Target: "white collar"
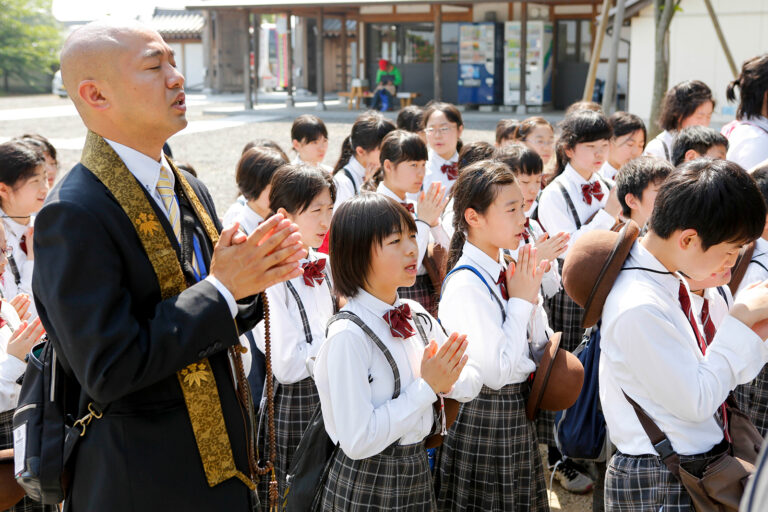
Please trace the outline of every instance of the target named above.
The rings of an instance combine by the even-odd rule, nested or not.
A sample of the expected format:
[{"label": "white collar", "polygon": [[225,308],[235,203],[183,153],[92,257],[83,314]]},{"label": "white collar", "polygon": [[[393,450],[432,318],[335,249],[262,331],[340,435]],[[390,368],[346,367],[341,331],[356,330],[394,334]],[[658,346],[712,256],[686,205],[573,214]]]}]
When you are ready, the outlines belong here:
[{"label": "white collar", "polygon": [[668,269],[649,251],[637,240],[632,247],[628,260],[624,263],[623,268],[632,267],[640,267],[658,272],[641,271],[647,277],[665,289],[677,300],[679,296],[679,287],[681,280],[688,289],[686,281],[677,273],[670,273]]},{"label": "white collar", "polygon": [[20,223],[16,221],[16,219],[7,216],[5,212],[0,208],[0,216],[2,216],[2,219],[5,226],[10,229],[12,235],[19,239],[25,234],[28,229],[34,225],[34,215],[30,215],[30,223],[26,225]]},{"label": "white collar", "polygon": [[532,204],[528,211],[525,212],[525,214],[526,218],[530,218],[531,215],[536,208],[538,204],[538,202],[536,199]]},{"label": "white collar", "polygon": [[495,280],[497,279],[504,267],[499,260],[495,260],[468,241],[463,245],[462,254],[465,256],[481,268],[490,276]]},{"label": "white collar", "polygon": [[161,167],[165,166],[168,171],[172,188],[175,184],[175,177],[167,160],[164,154],[160,154],[158,159],[156,160],[132,148],[110,140],[105,138],[104,140],[109,144],[123,162],[127,168],[142,185],[151,193],[155,190],[159,176]]},{"label": "white collar", "polygon": [[611,180],[613,180],[618,172],[618,170],[610,164],[608,160],[606,160],[601,169],[601,172],[604,178]]},{"label": "white collar", "polygon": [[246,203],[242,208],[239,216],[241,225],[249,235],[265,220],[256,212]]},{"label": "white collar", "polygon": [[768,131],[768,119],[762,116],[755,116],[753,117],[740,119],[741,122],[756,125]]},{"label": "white collar", "polygon": [[366,170],[359,162],[354,155],[350,157],[348,163],[344,167],[355,175],[363,182],[365,176]]},{"label": "white collar", "polygon": [[451,158],[447,160],[444,159],[432,149],[429,149],[428,156],[429,161],[435,162],[435,164],[441,166],[447,163],[451,163],[458,162],[458,158],[459,156],[457,151]]},{"label": "white collar", "polygon": [[363,307],[373,313],[376,317],[381,318],[389,311],[401,305],[402,303],[401,298],[397,297],[393,305],[387,304],[361,288],[352,300],[358,303]]},{"label": "white collar", "polygon": [[410,203],[406,195],[406,199],[402,199],[398,197],[396,193],[395,193],[385,185],[382,180],[377,187],[376,192],[381,194],[387,197],[389,197],[400,203]]},{"label": "white collar", "polygon": [[595,173],[591,174],[590,180],[585,180],[581,174],[573,168],[571,164],[567,163],[565,168],[562,174],[563,178],[578,185],[586,184],[590,184],[595,181]]},{"label": "white collar", "polygon": [[767,241],[761,237],[756,240],[755,244],[755,248],[754,252],[753,257],[754,258],[761,256],[768,253],[768,241]]}]

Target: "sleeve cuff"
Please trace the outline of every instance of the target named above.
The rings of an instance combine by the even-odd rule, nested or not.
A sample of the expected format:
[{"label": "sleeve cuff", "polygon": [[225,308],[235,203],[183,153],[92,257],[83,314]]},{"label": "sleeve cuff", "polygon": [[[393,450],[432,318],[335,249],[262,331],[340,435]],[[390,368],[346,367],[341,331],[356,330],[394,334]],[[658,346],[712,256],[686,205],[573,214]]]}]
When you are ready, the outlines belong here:
[{"label": "sleeve cuff", "polygon": [[419,378],[410,385],[408,391],[409,396],[417,403],[425,406],[429,406],[437,400],[437,396],[434,392],[431,387],[423,378]]},{"label": "sleeve cuff", "polygon": [[237,315],[238,310],[237,307],[237,302],[232,294],[218,279],[211,275],[209,275],[204,279],[214,285],[218,291],[225,299],[229,308],[231,315],[234,319]]},{"label": "sleeve cuff", "polygon": [[506,306],[507,316],[516,318],[520,321],[522,325],[526,325],[530,317],[534,307],[534,305],[528,301],[515,297],[511,297],[507,302]]}]

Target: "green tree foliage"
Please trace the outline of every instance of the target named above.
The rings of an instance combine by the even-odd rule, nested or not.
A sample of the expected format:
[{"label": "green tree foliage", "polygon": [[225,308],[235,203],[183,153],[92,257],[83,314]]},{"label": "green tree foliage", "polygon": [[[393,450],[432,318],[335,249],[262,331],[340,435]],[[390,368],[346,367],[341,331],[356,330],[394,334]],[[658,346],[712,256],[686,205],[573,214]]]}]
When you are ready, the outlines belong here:
[{"label": "green tree foliage", "polygon": [[61,42],[61,35],[59,27],[51,12],[51,0],[0,0],[0,72],[3,78],[3,87],[8,92],[10,79],[14,78],[28,85],[32,85],[43,77],[48,80],[58,60],[58,52]]}]

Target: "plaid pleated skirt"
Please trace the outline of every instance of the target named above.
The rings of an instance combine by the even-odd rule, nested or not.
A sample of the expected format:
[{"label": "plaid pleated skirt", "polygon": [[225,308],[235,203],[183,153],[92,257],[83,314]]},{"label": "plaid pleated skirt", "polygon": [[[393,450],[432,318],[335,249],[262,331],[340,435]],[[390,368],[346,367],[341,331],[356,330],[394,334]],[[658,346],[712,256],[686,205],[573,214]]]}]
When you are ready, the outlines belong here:
[{"label": "plaid pleated skirt", "polygon": [[[674,512],[694,512],[690,496],[682,484],[667,468],[657,455],[626,455],[617,451],[609,462],[606,474],[604,495],[606,512]],[[722,444],[709,453],[690,456],[680,455],[681,464],[699,464],[704,465],[706,461],[723,453],[728,447]]]},{"label": "plaid pleated skirt", "polygon": [[416,301],[424,307],[433,317],[437,318],[437,312],[439,299],[436,294],[433,284],[428,274],[418,275],[413,286],[406,288],[398,288],[397,292],[400,299],[408,299]]},{"label": "plaid pleated skirt", "polygon": [[[276,452],[275,470],[279,488],[279,496],[283,496],[286,488],[285,479],[293,456],[315,410],[319,402],[319,396],[313,380],[309,377],[301,381],[291,384],[276,384],[274,401]],[[269,446],[268,413],[265,402],[261,407],[259,421],[258,442],[260,465],[269,458]],[[269,475],[260,479],[258,490],[259,498],[262,504],[268,503],[268,489]]]},{"label": "plaid pleated skirt", "polygon": [[438,511],[524,512],[549,510],[544,472],[534,425],[524,416],[529,384],[525,382],[506,386],[497,391],[483,387],[479,396],[470,402],[462,404],[456,421],[445,438],[440,455],[437,482]]},{"label": "plaid pleated skirt", "polygon": [[570,352],[576,349],[581,342],[584,334],[585,329],[581,325],[581,321],[584,310],[569,297],[563,288],[552,297],[545,301],[545,307],[551,327],[554,332],[562,332],[561,347]]},{"label": "plaid pleated skirt", "polygon": [[768,433],[768,365],[766,365],[752,382],[737,387],[734,391],[734,395],[741,411],[748,415],[760,433],[764,438]]},{"label": "plaid pleated skirt", "polygon": [[[0,413],[0,449],[6,449],[13,448],[13,417],[14,409]],[[25,496],[18,504],[2,512],[55,512],[58,508],[54,505],[44,505]]]},{"label": "plaid pleated skirt", "polygon": [[430,512],[436,510],[434,493],[428,463],[426,450],[422,442],[408,445],[394,444],[378,454],[361,460],[353,460],[346,456],[341,449],[336,450],[321,497],[320,508],[323,512],[349,512],[368,511],[393,512],[397,511]]}]

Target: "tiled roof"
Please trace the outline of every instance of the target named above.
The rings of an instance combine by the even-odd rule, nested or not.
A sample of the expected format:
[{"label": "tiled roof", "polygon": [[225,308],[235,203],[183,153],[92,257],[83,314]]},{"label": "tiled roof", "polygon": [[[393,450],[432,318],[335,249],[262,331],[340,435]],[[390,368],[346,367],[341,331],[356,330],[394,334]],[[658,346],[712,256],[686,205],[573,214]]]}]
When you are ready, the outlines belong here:
[{"label": "tiled roof", "polygon": [[156,8],[149,23],[157,31],[167,40],[192,39],[201,39],[204,25],[204,18],[201,11],[166,9]]}]

